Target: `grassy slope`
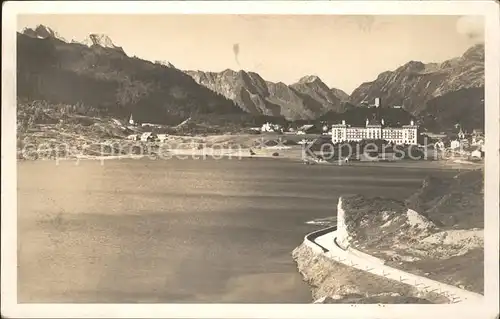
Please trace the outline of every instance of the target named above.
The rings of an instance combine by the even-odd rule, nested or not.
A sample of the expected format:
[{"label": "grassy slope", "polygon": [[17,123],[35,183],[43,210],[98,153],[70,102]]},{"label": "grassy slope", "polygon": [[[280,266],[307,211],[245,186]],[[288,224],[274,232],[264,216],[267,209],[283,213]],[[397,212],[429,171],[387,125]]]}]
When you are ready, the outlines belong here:
[{"label": "grassy slope", "polygon": [[420,115],[422,122],[429,131],[439,132],[440,131],[456,131],[455,124],[460,123],[464,130],[471,131],[477,128],[484,129],[485,121],[484,91],[484,87],[476,88],[464,89],[446,94],[433,99],[427,102],[427,107]]}]

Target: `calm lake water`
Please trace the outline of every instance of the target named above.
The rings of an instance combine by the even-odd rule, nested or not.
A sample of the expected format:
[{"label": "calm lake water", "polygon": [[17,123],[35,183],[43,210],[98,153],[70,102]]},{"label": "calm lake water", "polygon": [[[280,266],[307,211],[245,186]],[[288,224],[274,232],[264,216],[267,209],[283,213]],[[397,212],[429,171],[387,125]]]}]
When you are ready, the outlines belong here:
[{"label": "calm lake water", "polygon": [[190,302],[203,303],[307,303],[312,301],[309,287],[303,282],[291,257],[292,250],[302,242],[304,235],[318,227],[305,222],[335,215],[339,195],[357,193],[403,199],[417,189],[427,174],[452,175],[451,171],[426,170],[384,167],[328,166],[310,166],[283,160],[250,158],[239,160],[110,160],[101,165],[100,161],[63,162],[57,165],[53,161],[23,162],[18,164],[18,302],[107,302],[122,303],[145,302],[180,303]]}]

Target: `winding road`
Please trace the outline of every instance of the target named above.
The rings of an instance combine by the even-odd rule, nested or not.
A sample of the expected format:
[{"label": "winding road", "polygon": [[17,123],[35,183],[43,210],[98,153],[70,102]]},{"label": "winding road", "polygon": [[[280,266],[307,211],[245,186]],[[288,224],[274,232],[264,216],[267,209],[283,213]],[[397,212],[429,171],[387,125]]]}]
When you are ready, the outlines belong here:
[{"label": "winding road", "polygon": [[337,227],[330,227],[309,234],[304,238],[304,243],[314,251],[336,261],[349,266],[365,271],[410,285],[423,292],[433,292],[441,295],[445,297],[452,303],[481,303],[485,300],[483,295],[469,291],[424,277],[416,275],[384,265],[384,261],[351,248],[344,250],[335,243]]}]

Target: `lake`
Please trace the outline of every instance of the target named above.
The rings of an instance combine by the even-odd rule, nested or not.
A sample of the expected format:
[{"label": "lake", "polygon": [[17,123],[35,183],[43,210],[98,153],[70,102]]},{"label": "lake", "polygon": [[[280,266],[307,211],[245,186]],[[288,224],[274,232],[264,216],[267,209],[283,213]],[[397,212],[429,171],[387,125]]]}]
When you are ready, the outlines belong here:
[{"label": "lake", "polygon": [[56,165],[54,161],[19,162],[18,170],[18,302],[123,303],[145,302],[178,303],[308,303],[312,301],[309,288],[302,280],[291,257],[292,250],[302,242],[304,235],[318,228],[305,222],[335,215],[338,197],[343,194],[361,194],[404,199],[419,187],[423,178],[430,174],[450,176],[454,171],[408,168],[306,165],[286,160],[245,158],[247,159],[167,160],[131,159],[98,161],[62,162]]}]

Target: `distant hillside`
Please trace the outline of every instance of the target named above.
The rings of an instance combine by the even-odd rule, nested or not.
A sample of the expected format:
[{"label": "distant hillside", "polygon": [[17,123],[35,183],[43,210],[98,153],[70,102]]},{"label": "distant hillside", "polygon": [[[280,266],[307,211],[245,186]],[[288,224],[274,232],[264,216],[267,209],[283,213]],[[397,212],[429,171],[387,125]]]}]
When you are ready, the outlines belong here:
[{"label": "distant hillside", "polygon": [[462,228],[484,228],[484,170],[474,170],[460,173],[453,178],[449,179],[440,179],[431,177],[427,177],[424,181],[421,188],[413,195],[406,200],[406,206],[419,212],[431,220],[440,227],[450,229],[455,227]]},{"label": "distant hillside", "polygon": [[366,122],[366,119],[370,120],[375,118],[379,119],[383,119],[385,124],[391,126],[400,126],[409,124],[412,119],[416,118],[405,110],[401,108],[377,107],[363,108],[365,107],[353,107],[346,104],[344,107],[346,109],[343,113],[329,112],[319,118],[320,121],[325,121],[332,124],[336,124],[341,123],[342,120],[345,120],[347,124],[354,126],[365,126]]},{"label": "distant hillside", "polygon": [[316,76],[305,76],[296,83],[289,86],[281,82],[275,83],[265,80],[258,74],[254,72],[234,71],[229,69],[222,72],[185,71],[198,83],[232,100],[243,110],[252,114],[258,114],[274,116],[282,116],[289,120],[314,119],[331,110],[342,111],[342,101],[346,100],[346,93],[338,89],[331,89]]},{"label": "distant hillside", "polygon": [[[352,244],[358,243],[363,246],[388,245],[388,239],[408,240],[411,244],[418,236],[427,236],[435,231],[442,230],[477,228],[484,228],[484,170],[480,169],[462,172],[453,177],[447,178],[440,178],[429,176],[424,180],[420,189],[404,201],[398,201],[377,197],[369,198],[357,195],[343,197],[342,206],[345,212],[345,221],[348,233],[352,236]],[[410,229],[404,233],[400,231],[406,228]],[[368,238],[370,242],[365,242]],[[384,231],[380,232],[381,227]]]},{"label": "distant hillside", "polygon": [[349,95],[347,93],[340,89],[335,88],[331,88],[330,91],[342,102],[348,101],[349,99]]},{"label": "distant hillside", "polygon": [[451,130],[456,131],[455,124],[460,124],[464,130],[469,131],[478,128],[484,129],[485,117],[484,95],[485,93],[484,88],[470,88],[468,89],[463,89],[445,94],[436,98],[434,98],[427,102],[427,107],[419,115],[424,126],[431,131],[446,131]]},{"label": "distant hillside", "polygon": [[60,103],[74,105],[78,104],[86,115],[112,116],[117,118],[126,119],[132,112],[136,120],[166,124],[175,124],[189,117],[195,117],[199,115],[244,114],[232,101],[198,84],[189,76],[175,68],[127,56],[121,47],[114,45],[110,39],[103,35],[90,35],[88,39],[81,42],[68,43],[49,28],[39,25],[35,30],[29,29],[17,34],[17,97],[27,100],[44,100],[56,104]]},{"label": "distant hillside", "polygon": [[[485,81],[484,74],[484,45],[476,45],[467,50],[462,56],[440,63],[432,63],[426,64],[416,61],[411,61],[393,71],[387,71],[382,73],[373,81],[361,84],[351,95],[350,102],[357,105],[364,101],[371,101],[376,97],[380,97],[383,105],[389,106],[396,105],[401,105],[412,114],[416,115],[423,111],[431,104],[442,101],[429,102],[434,99],[463,89],[462,97],[469,99],[477,98],[477,90],[467,90],[472,89],[484,90]],[[467,107],[469,103],[457,101],[456,109],[463,109]],[[442,111],[457,114],[458,112],[445,106]],[[442,108],[440,105],[435,107]]]}]

